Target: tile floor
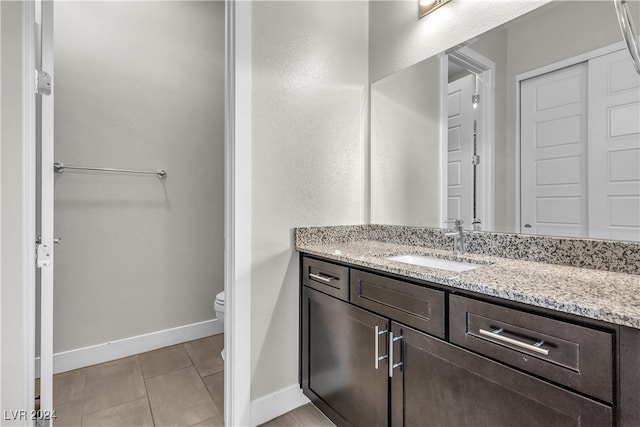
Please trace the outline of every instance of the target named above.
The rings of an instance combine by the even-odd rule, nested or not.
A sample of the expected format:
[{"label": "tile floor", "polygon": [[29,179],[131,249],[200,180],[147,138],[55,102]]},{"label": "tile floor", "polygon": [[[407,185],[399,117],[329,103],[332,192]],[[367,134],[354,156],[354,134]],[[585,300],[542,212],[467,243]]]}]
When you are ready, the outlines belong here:
[{"label": "tile floor", "polygon": [[[223,334],[172,346],[101,364],[54,375],[54,406],[57,417],[54,423],[56,427],[76,427],[193,426],[223,426],[224,388],[223,359],[219,356],[223,346]],[[334,427],[333,423],[312,404],[307,404],[266,423],[260,427]]]},{"label": "tile floor", "polygon": [[261,425],[260,427],[335,427],[335,424],[330,421],[324,414],[319,411],[316,407],[309,403]]},{"label": "tile floor", "polygon": [[89,426],[93,427],[110,426],[223,426],[223,373],[224,363],[219,354],[223,347],[223,335],[221,334],[101,364],[54,375],[54,406],[57,417],[54,424],[58,427],[69,426]]}]

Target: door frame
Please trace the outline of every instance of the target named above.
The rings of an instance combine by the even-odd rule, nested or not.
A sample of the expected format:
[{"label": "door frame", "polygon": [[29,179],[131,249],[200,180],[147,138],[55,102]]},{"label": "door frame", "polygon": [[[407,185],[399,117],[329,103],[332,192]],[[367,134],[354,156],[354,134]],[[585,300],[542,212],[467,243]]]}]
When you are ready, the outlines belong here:
[{"label": "door frame", "polygon": [[587,61],[596,57],[608,54],[626,48],[624,41],[621,41],[580,54],[540,67],[518,74],[516,74],[515,89],[516,98],[515,113],[515,181],[515,228],[514,232],[521,233],[521,207],[522,203],[521,180],[521,158],[522,154],[521,145],[521,83],[526,80],[583,62]]},{"label": "door frame", "polygon": [[478,89],[480,96],[480,111],[478,122],[480,131],[478,141],[480,159],[480,167],[479,182],[481,206],[479,212],[482,230],[494,230],[495,226],[495,121],[495,63],[489,59],[467,47],[463,47],[446,53],[443,60],[441,77],[442,83],[441,105],[442,119],[440,140],[441,144],[441,213],[442,221],[446,221],[447,191],[447,169],[446,171],[448,145],[447,126],[447,98],[448,76],[448,60],[464,67],[478,76]]},{"label": "door frame", "polygon": [[36,229],[36,122],[35,69],[36,46],[35,33],[35,1],[30,0],[22,2],[22,103],[22,162],[21,166],[22,184],[22,272],[23,317],[22,321],[24,354],[23,365],[24,379],[23,398],[25,411],[34,408],[35,400],[35,354],[36,320],[36,260],[35,251]]},{"label": "door frame", "polygon": [[[226,55],[225,124],[225,289],[227,301],[227,309],[225,315],[225,346],[227,354],[225,373],[225,406],[224,413],[226,425],[250,425],[251,421],[251,322],[251,130],[251,2],[225,0],[225,47]],[[35,157],[36,149],[35,126],[36,122],[35,105],[35,1],[22,1],[22,51],[23,55],[22,72],[23,77],[22,98],[22,170],[23,228],[22,267],[23,314],[24,360],[24,408],[30,408],[35,400],[35,330],[36,326],[35,287],[35,249],[36,197],[35,186],[36,168]]]},{"label": "door frame", "polygon": [[251,425],[251,226],[252,222],[251,201],[251,67],[252,7],[251,2],[239,0],[225,0],[226,41],[225,50],[225,239],[224,284],[226,304],[225,321],[225,347],[226,357],[224,375],[224,386],[225,404],[224,411],[225,425]]}]

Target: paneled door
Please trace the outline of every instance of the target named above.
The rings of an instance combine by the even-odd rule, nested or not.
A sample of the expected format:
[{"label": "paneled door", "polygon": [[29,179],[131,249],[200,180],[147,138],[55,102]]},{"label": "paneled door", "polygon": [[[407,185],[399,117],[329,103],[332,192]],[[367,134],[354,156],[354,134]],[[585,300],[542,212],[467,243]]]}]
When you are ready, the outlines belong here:
[{"label": "paneled door", "polygon": [[462,218],[466,228],[470,228],[473,221],[473,156],[474,112],[472,103],[473,87],[473,75],[471,74],[448,84],[448,150],[447,173],[447,218]]},{"label": "paneled door", "polygon": [[623,50],[600,56],[589,61],[589,145],[588,149],[589,183],[589,237],[640,241],[640,77],[635,71],[627,51]]},{"label": "paneled door", "polygon": [[636,74],[626,50],[620,49],[606,54],[596,55],[584,62],[522,81],[521,86],[521,232],[528,233],[636,241],[640,240],[640,77]]},{"label": "paneled door", "polygon": [[521,104],[520,119],[521,141],[521,233],[588,237],[587,192],[587,66],[585,62],[522,81],[520,86]]}]

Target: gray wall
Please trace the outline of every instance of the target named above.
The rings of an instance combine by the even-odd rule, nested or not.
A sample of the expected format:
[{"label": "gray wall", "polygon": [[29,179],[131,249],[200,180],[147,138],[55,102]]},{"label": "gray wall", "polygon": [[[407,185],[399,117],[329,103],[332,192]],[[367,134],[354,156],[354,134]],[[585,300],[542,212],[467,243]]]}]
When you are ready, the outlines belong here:
[{"label": "gray wall", "polygon": [[223,291],[224,135],[224,2],[159,1],[155,2],[56,2],[55,11],[55,159],[66,164],[169,171],[164,182],[153,176],[75,171],[67,171],[55,177],[55,234],[63,239],[56,249],[54,312],[54,353],[199,322],[214,318],[213,303],[217,292]]},{"label": "gray wall", "polygon": [[252,400],[297,383],[298,372],[299,260],[294,248],[292,229],[299,226],[362,223],[363,146],[366,123],[368,6],[366,2],[267,2],[253,3],[252,68],[253,99],[252,154],[252,350]]},{"label": "gray wall", "polygon": [[25,303],[23,289],[23,252],[24,244],[23,231],[22,164],[23,160],[22,143],[22,86],[23,82],[22,69],[22,6],[20,2],[2,1],[0,5],[0,78],[1,82],[0,115],[0,264],[0,414],[0,425],[15,425],[24,424],[4,420],[4,411],[24,409],[24,401],[27,390],[27,373],[26,326],[24,322],[24,314]]}]

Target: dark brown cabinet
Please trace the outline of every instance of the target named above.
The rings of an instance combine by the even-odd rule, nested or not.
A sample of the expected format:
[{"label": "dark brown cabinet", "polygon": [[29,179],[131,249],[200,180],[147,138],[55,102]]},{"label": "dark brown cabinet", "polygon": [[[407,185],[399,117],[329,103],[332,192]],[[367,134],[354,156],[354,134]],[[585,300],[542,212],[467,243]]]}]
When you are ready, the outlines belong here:
[{"label": "dark brown cabinet", "polygon": [[367,427],[386,426],[388,422],[388,381],[387,364],[380,360],[376,369],[376,344],[378,348],[379,358],[386,354],[388,320],[305,286],[302,297],[302,386],[305,394],[313,401],[315,405],[337,424]]},{"label": "dark brown cabinet", "polygon": [[[303,261],[301,305],[301,382],[304,393],[338,426],[519,426],[591,426],[634,425],[639,420],[640,366],[640,332],[628,328],[621,330],[602,324],[593,327],[480,300],[441,288],[392,278],[304,256]],[[632,356],[617,357],[617,345]]]},{"label": "dark brown cabinet", "polygon": [[395,369],[392,379],[392,399],[391,426],[485,426],[489,427],[536,426],[608,426],[612,424],[612,408],[546,382],[405,326],[393,322],[392,329],[395,337],[402,337],[400,347],[401,357],[395,363],[403,363]]}]

